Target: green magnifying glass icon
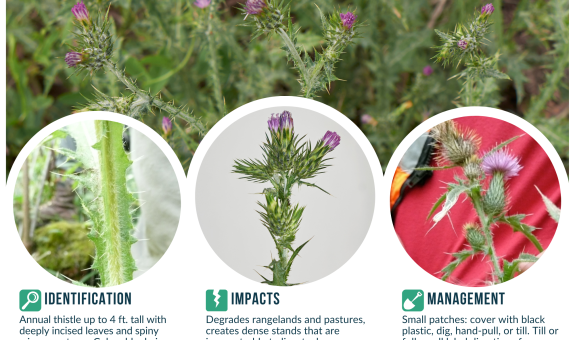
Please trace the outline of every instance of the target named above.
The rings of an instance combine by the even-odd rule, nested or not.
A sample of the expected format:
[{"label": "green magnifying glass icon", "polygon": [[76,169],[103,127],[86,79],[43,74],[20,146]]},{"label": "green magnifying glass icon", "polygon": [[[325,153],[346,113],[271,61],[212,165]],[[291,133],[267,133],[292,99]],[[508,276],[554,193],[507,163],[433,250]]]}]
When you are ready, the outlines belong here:
[{"label": "green magnifying glass icon", "polygon": [[31,303],[33,304],[39,301],[39,295],[37,292],[33,291],[32,291],[28,293],[27,298],[27,302],[23,305],[21,309],[24,310],[25,310],[27,306]]}]

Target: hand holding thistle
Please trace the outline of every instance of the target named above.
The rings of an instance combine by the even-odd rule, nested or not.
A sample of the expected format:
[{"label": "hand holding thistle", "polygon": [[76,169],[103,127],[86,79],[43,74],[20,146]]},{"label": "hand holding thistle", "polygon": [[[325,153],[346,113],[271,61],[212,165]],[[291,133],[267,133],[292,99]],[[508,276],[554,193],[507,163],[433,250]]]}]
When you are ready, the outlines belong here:
[{"label": "hand holding thistle", "polygon": [[326,191],[312,183],[305,181],[322,173],[328,166],[326,156],[339,145],[341,138],[336,132],[327,131],[323,138],[312,147],[312,142],[302,143],[303,137],[294,134],[294,124],[291,112],[285,111],[280,114],[273,114],[268,121],[268,133],[262,148],[264,152],[262,160],[235,160],[233,172],[242,174],[245,179],[259,183],[269,183],[271,187],[264,189],[265,203],[257,202],[263,210],[258,212],[262,222],[272,236],[278,252],[278,259],[273,259],[266,268],[272,271],[273,278],[270,280],[263,276],[263,283],[279,286],[290,286],[295,284],[287,283],[293,262],[298,254],[309,241],[305,242],[295,249],[293,247],[305,208],[298,205],[292,205],[291,199],[292,187],[304,185],[317,188],[327,193]]}]

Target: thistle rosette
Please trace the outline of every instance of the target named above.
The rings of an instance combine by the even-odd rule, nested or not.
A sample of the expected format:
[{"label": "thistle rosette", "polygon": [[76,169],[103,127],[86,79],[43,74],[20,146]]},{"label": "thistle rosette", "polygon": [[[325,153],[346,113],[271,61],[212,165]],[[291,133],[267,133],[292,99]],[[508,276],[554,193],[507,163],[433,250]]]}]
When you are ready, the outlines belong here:
[{"label": "thistle rosette", "polygon": [[69,46],[73,50],[66,55],[66,62],[69,67],[75,67],[77,72],[83,70],[87,70],[91,73],[102,68],[106,62],[110,60],[113,54],[113,47],[112,36],[109,31],[110,27],[110,23],[108,19],[108,13],[97,20],[92,20],[88,10],[82,1],[72,7],[72,12],[75,18],[74,25],[77,29],[79,33],[75,33],[77,37],[77,46]]}]

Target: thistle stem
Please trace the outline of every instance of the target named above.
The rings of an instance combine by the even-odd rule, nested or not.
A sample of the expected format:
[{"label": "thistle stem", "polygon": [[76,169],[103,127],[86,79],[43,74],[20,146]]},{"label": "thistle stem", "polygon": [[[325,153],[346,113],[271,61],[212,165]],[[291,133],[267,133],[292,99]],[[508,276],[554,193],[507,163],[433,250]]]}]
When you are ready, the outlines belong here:
[{"label": "thistle stem", "polygon": [[216,43],[215,41],[213,27],[212,27],[218,1],[212,1],[210,4],[208,13],[207,22],[207,29],[205,33],[207,39],[208,47],[210,58],[209,63],[211,71],[211,76],[213,96],[219,114],[222,118],[226,113],[221,84],[219,78],[219,72],[217,62]]},{"label": "thistle stem", "polygon": [[[312,94],[311,91],[312,90],[314,86],[312,86],[316,80],[317,77],[320,73],[325,63],[325,59],[324,58],[320,58],[320,59],[316,64],[314,68],[311,72],[309,79],[308,87],[306,93],[306,98],[310,98]],[[331,55],[339,44],[339,42],[338,42],[333,45],[329,46],[324,55]]]},{"label": "thistle stem", "polygon": [[110,72],[116,76],[118,80],[124,84],[126,88],[138,96],[139,101],[147,102],[147,103],[167,112],[172,117],[179,117],[185,120],[197,129],[200,134],[206,134],[206,129],[200,121],[191,115],[172,105],[138,88],[133,81],[128,78],[123,71],[118,68],[116,64],[108,60],[105,60],[103,66]]},{"label": "thistle stem", "polygon": [[470,195],[470,197],[480,221],[486,239],[486,243],[488,248],[488,254],[493,265],[494,269],[494,273],[500,283],[502,277],[502,273],[499,264],[498,258],[495,251],[494,244],[489,222],[489,217],[485,213],[482,204],[480,195],[475,192]]},{"label": "thistle stem", "polygon": [[99,150],[100,180],[100,194],[102,201],[101,207],[103,218],[94,242],[97,250],[95,266],[100,274],[101,281],[103,286],[114,286],[133,280],[133,273],[136,269],[135,262],[131,254],[131,245],[136,242],[135,238],[130,234],[133,229],[130,212],[131,197],[126,186],[126,170],[131,164],[124,151],[122,136],[123,132],[123,124],[107,121],[95,121],[96,135],[98,139],[98,145],[93,147]]},{"label": "thistle stem", "polygon": [[304,83],[308,84],[308,71],[302,59],[293,42],[282,27],[278,28],[278,32],[280,36],[283,40],[290,53],[296,64],[296,66],[302,70],[302,75],[304,78]]}]

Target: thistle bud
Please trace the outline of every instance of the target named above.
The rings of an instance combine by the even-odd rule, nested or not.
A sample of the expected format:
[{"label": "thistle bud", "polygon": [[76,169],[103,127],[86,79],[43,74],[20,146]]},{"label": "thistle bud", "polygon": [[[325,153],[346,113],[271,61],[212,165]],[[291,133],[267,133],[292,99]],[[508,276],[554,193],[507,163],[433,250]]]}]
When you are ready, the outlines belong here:
[{"label": "thistle bud", "polygon": [[162,122],[162,129],[164,133],[164,135],[168,136],[172,131],[173,123],[169,117],[163,117]]},{"label": "thistle bud", "polygon": [[196,0],[194,3],[195,6],[199,8],[205,8],[209,6],[211,2],[211,0]]},{"label": "thistle bud", "polygon": [[340,13],[340,17],[342,22],[343,27],[347,29],[351,29],[355,23],[356,17],[352,12],[351,12],[344,13]]},{"label": "thistle bud", "polygon": [[459,40],[457,44],[460,49],[465,50],[467,47],[468,46],[468,42],[466,40],[462,39],[463,40]]},{"label": "thistle bud", "polygon": [[422,72],[424,76],[430,76],[433,72],[433,68],[429,65],[428,65],[424,67]]},{"label": "thistle bud", "polygon": [[494,11],[494,6],[490,3],[485,5],[484,5],[481,10],[481,14],[485,16],[487,16],[491,15]]},{"label": "thistle bud", "polygon": [[266,2],[263,0],[247,0],[246,2],[245,9],[247,14],[257,15],[261,13],[267,6]]},{"label": "thistle bud", "polygon": [[465,236],[472,249],[476,251],[481,251],[484,246],[486,241],[485,237],[481,231],[479,226],[475,223],[466,223],[464,227]]},{"label": "thistle bud", "polygon": [[483,174],[483,172],[481,166],[481,162],[479,158],[475,155],[473,155],[466,163],[463,168],[464,169],[464,173],[467,178],[471,180],[480,179]]},{"label": "thistle bud", "polygon": [[476,155],[479,149],[480,139],[472,130],[462,130],[452,121],[447,121],[438,125],[431,130],[431,136],[439,143],[436,157],[438,162],[442,164],[461,166],[464,166],[472,157]]},{"label": "thistle bud", "polygon": [[378,123],[379,122],[370,115],[368,114],[364,114],[361,116],[361,120],[362,124],[368,124],[374,126],[376,126]]},{"label": "thistle bud", "polygon": [[340,144],[341,138],[336,132],[327,131],[322,140],[324,146],[328,146],[329,147],[329,151],[331,151],[337,147]]},{"label": "thistle bud", "polygon": [[71,10],[71,11],[77,20],[81,22],[89,22],[89,13],[83,1],[80,1],[80,2],[73,6]]},{"label": "thistle bud", "polygon": [[65,61],[69,67],[74,67],[76,66],[84,60],[84,58],[83,54],[78,52],[72,51],[73,52],[68,52],[65,57]]},{"label": "thistle bud", "polygon": [[291,113],[288,111],[283,111],[279,116],[279,129],[284,130],[284,132],[291,133],[293,132],[293,127],[294,127],[293,123],[293,119]]},{"label": "thistle bud", "polygon": [[501,214],[505,210],[506,202],[504,178],[502,173],[498,172],[493,175],[487,191],[483,198],[483,204],[486,215],[487,214],[490,216],[497,216]]}]

